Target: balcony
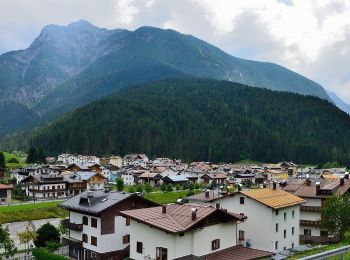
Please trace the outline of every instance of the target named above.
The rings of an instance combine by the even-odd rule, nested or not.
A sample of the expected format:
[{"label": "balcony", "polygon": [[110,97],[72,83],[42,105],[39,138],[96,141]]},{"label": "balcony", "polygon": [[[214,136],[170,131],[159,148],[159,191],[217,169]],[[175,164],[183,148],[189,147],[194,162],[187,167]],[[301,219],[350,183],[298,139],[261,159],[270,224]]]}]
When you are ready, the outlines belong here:
[{"label": "balcony", "polygon": [[300,209],[301,211],[308,212],[319,212],[321,211],[321,207],[315,206],[301,206]]},{"label": "balcony", "polygon": [[67,245],[71,247],[81,248],[82,246],[82,241],[66,236],[62,236],[62,243],[63,245]]},{"label": "balcony", "polygon": [[83,224],[81,224],[71,223],[69,219],[66,219],[62,221],[62,224],[65,228],[76,231],[82,231],[83,229]]},{"label": "balcony", "polygon": [[300,242],[309,243],[321,243],[319,244],[326,243],[336,243],[340,241],[340,239],[338,237],[334,236],[334,237],[316,236],[300,235]]},{"label": "balcony", "polygon": [[47,189],[43,190],[30,188],[29,187],[28,191],[34,193],[41,193],[56,192],[64,192],[67,190],[65,189]]},{"label": "balcony", "polygon": [[300,226],[306,226],[317,227],[319,226],[319,222],[318,221],[304,220],[300,220]]}]

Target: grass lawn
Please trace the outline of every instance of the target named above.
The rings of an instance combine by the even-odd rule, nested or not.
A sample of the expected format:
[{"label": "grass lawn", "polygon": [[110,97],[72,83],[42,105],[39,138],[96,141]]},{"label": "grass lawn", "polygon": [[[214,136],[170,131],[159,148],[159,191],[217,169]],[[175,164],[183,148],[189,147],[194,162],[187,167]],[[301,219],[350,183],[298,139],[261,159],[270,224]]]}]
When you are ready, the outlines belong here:
[{"label": "grass lawn", "polygon": [[[3,152],[3,153],[5,157],[6,165],[7,169],[12,169],[22,167],[26,165],[25,158],[17,155],[6,152]],[[13,158],[14,158],[18,160],[18,163],[9,163],[8,161]]]},{"label": "grass lawn", "polygon": [[[178,199],[182,198],[187,197],[188,191],[174,191],[172,192],[164,192],[166,193],[160,192],[156,192],[150,193],[145,195],[145,198],[160,204],[175,203],[177,200]],[[202,190],[194,190],[194,193],[197,194],[202,192]]]},{"label": "grass lawn", "polygon": [[68,216],[68,211],[64,210],[57,206],[61,202],[46,202],[48,203],[25,204],[21,205],[3,206],[0,207],[0,224],[5,223],[23,221],[28,221],[41,219],[52,218],[62,218]]}]

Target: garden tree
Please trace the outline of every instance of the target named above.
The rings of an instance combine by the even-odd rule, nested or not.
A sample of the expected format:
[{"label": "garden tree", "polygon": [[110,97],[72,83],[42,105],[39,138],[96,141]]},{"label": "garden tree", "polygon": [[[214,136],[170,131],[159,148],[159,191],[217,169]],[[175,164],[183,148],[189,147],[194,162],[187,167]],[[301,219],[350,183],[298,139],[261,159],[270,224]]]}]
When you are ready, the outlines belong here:
[{"label": "garden tree", "polygon": [[29,242],[34,241],[35,241],[37,237],[37,233],[34,231],[30,230],[29,225],[30,224],[28,224],[23,232],[18,233],[18,237],[21,244],[25,244],[25,249],[28,249],[29,243]]},{"label": "garden tree", "polygon": [[173,186],[170,184],[168,184],[166,188],[166,189],[168,192],[172,192],[173,190]]},{"label": "garden tree", "polygon": [[17,251],[17,249],[13,241],[10,237],[9,229],[8,226],[5,228],[3,228],[0,224],[0,246],[5,249],[3,250],[5,251],[4,254],[7,258],[14,255]]},{"label": "garden tree", "polygon": [[0,168],[5,169],[6,167],[5,157],[3,152],[0,152]]},{"label": "garden tree", "polygon": [[327,229],[332,233],[339,236],[342,241],[346,232],[350,230],[350,195],[340,196],[334,195],[328,198],[327,198],[321,208],[321,216],[320,223],[321,227]]},{"label": "garden tree", "polygon": [[124,183],[123,179],[119,178],[117,178],[116,183],[116,187],[118,191],[123,191],[124,189]]},{"label": "garden tree", "polygon": [[163,183],[160,188],[161,188],[162,193],[163,192],[167,191],[167,185],[164,183]]},{"label": "garden tree", "polygon": [[147,182],[144,188],[145,188],[145,191],[147,194],[151,192],[152,190],[152,186],[148,183]]},{"label": "garden tree", "polygon": [[194,185],[194,189],[200,189],[200,184],[196,182]]},{"label": "garden tree", "polygon": [[56,227],[49,223],[47,223],[43,225],[37,230],[37,237],[35,241],[34,242],[35,246],[39,247],[43,247],[47,246],[47,243],[51,242],[55,242],[59,243],[60,241],[60,233],[58,229]]},{"label": "garden tree", "polygon": [[193,191],[195,187],[193,183],[191,181],[188,185],[188,189],[191,191]]},{"label": "garden tree", "polygon": [[[13,187],[12,194],[12,198],[14,199],[18,199],[22,200],[24,199],[26,195],[24,190],[23,189],[21,185],[17,184]],[[15,181],[14,183],[16,183]]]},{"label": "garden tree", "polygon": [[140,193],[144,192],[143,191],[143,187],[141,185],[137,185],[136,191]]},{"label": "garden tree", "polygon": [[176,184],[175,187],[176,190],[179,191],[181,190],[181,186],[178,184]]}]

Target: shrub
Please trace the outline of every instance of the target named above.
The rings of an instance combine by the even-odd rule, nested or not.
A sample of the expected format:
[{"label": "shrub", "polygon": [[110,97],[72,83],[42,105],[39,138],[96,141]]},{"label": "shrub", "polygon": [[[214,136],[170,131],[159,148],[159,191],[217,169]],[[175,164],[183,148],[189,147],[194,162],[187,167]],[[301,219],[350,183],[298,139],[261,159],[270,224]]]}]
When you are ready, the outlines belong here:
[{"label": "shrub", "polygon": [[8,160],[8,163],[17,163],[18,165],[19,162],[17,158],[12,157],[12,158]]},{"label": "shrub", "polygon": [[132,186],[131,185],[128,189],[128,190],[130,193],[134,193],[135,192],[135,188]]},{"label": "shrub", "polygon": [[178,184],[176,184],[175,188],[177,191],[181,190],[181,186]]},{"label": "shrub", "polygon": [[38,236],[34,243],[36,247],[43,247],[47,246],[48,243],[53,242],[59,243],[60,241],[60,234],[58,229],[54,226],[49,223],[45,223],[47,224],[42,225],[37,231]]},{"label": "shrub", "polygon": [[173,186],[170,184],[168,184],[166,189],[168,192],[172,192],[173,190]]},{"label": "shrub", "polygon": [[47,251],[46,249],[42,248],[35,248],[33,251],[33,256],[34,256],[36,260],[68,260],[68,258],[62,256],[56,255],[53,254]]},{"label": "shrub", "polygon": [[187,193],[187,197],[195,195],[194,194],[194,192],[192,191],[188,191]]},{"label": "shrub", "polygon": [[146,193],[150,193],[152,190],[152,186],[148,183],[146,183],[145,187],[145,191]]},{"label": "shrub", "polygon": [[141,185],[138,185],[136,189],[136,191],[142,193],[143,191],[143,189]]}]

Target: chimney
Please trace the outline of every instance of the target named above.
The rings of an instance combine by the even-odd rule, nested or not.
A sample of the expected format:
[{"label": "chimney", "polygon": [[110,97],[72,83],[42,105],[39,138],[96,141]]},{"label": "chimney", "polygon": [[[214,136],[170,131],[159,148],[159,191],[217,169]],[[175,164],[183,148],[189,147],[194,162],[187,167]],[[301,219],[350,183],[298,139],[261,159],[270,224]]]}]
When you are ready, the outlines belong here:
[{"label": "chimney", "polygon": [[319,195],[320,193],[320,182],[316,182],[316,195]]},{"label": "chimney", "polygon": [[273,181],[273,189],[276,190],[277,185],[276,181]]},{"label": "chimney", "polygon": [[216,203],[216,209],[220,209],[220,203]]},{"label": "chimney", "polygon": [[196,219],[196,215],[197,209],[196,208],[192,208],[191,210],[192,216],[192,220],[195,220]]},{"label": "chimney", "polygon": [[165,214],[166,212],[166,205],[162,205],[162,213]]},{"label": "chimney", "polygon": [[349,179],[349,173],[345,173],[344,177],[345,179]]},{"label": "chimney", "polygon": [[205,197],[208,198],[209,196],[209,190],[206,190],[205,193]]},{"label": "chimney", "polygon": [[344,177],[342,175],[340,178],[340,186],[343,186],[344,184]]}]

